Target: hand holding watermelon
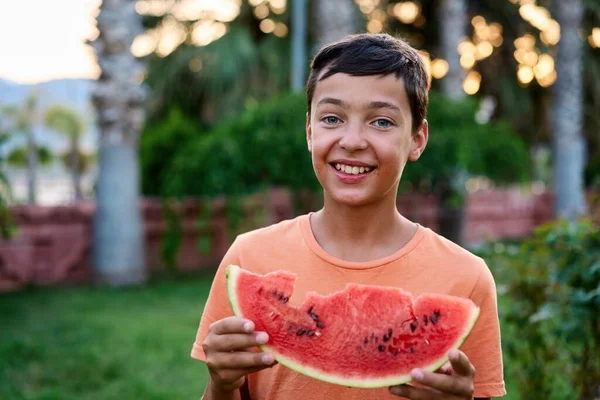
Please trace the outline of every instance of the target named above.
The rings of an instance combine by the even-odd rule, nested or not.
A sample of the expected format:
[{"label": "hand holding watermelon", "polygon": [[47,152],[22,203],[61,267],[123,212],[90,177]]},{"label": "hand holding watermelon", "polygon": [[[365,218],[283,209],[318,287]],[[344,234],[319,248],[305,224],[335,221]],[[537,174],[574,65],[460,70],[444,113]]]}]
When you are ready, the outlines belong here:
[{"label": "hand holding watermelon", "polygon": [[418,369],[412,371],[411,375],[412,379],[425,387],[418,387],[406,384],[390,387],[390,393],[397,395],[413,400],[440,400],[444,399],[453,400],[473,400],[474,386],[473,380],[475,372],[474,368],[464,353],[458,350],[451,350],[449,353],[449,362],[437,371],[435,373]]},{"label": "hand holding watermelon", "polygon": [[250,349],[260,344],[264,344],[269,340],[266,332],[254,332],[255,326],[253,322],[243,318],[229,317],[216,322],[210,326],[208,334],[202,345],[206,356],[206,361],[210,374],[212,390],[218,392],[231,392],[236,390],[244,384],[246,375],[274,366],[274,358],[271,354],[260,352],[252,352]]}]

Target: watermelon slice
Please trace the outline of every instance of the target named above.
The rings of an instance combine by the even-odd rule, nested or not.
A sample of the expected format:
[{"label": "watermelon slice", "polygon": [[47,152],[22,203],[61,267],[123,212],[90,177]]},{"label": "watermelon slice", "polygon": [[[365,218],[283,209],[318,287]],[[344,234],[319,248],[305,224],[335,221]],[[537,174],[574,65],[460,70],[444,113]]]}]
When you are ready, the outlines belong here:
[{"label": "watermelon slice", "polygon": [[228,294],[235,315],[254,321],[256,330],[269,333],[269,342],[259,348],[273,354],[278,362],[298,372],[323,381],[351,387],[374,388],[401,384],[410,381],[410,372],[414,367],[434,371],[446,362],[448,351],[461,345],[473,327],[479,315],[479,308],[469,299],[437,294],[423,294],[416,297],[402,289],[355,284],[348,284],[344,290],[324,296],[312,292],[307,294],[302,305],[297,307],[289,303],[296,279],[295,275],[285,271],[277,271],[262,276],[233,265],[227,267]]}]

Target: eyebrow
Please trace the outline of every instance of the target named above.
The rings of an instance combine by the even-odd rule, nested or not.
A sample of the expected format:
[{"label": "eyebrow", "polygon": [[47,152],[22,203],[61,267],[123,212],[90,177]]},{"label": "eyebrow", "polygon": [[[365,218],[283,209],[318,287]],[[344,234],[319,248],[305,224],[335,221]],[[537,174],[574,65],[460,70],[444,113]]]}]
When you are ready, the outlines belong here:
[{"label": "eyebrow", "polygon": [[387,108],[396,111],[400,112],[401,111],[399,107],[391,103],[383,101],[375,101],[367,104],[367,108],[372,109]]},{"label": "eyebrow", "polygon": [[350,108],[349,104],[345,102],[342,100],[330,97],[326,97],[322,99],[317,103],[317,107],[319,105],[330,104],[342,107],[343,108]]},{"label": "eyebrow", "polygon": [[[374,109],[387,108],[398,112],[402,112],[400,108],[392,103],[383,101],[374,101],[366,104],[366,108],[370,109]],[[342,100],[330,97],[327,97],[320,100],[317,104],[317,106],[321,105],[328,104],[339,106],[346,109],[350,108],[350,105]]]}]

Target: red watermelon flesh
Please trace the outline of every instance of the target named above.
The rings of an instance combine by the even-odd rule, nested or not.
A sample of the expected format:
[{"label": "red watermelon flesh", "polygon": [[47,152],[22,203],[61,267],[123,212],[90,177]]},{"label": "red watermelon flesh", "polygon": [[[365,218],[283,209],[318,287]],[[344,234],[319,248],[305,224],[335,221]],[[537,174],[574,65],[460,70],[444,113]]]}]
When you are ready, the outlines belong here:
[{"label": "red watermelon flesh", "polygon": [[308,292],[302,305],[297,307],[289,303],[296,279],[295,275],[285,271],[278,271],[262,276],[231,265],[227,271],[228,293],[235,315],[254,321],[256,331],[266,331],[270,339],[261,349],[272,353],[279,363],[308,376],[328,382],[351,387],[383,387],[409,382],[412,368],[436,370],[447,361],[448,351],[461,345],[473,327],[479,315],[479,309],[470,299],[438,294],[423,294],[415,297],[409,292],[396,288],[354,284],[348,284],[344,290],[325,296]]}]

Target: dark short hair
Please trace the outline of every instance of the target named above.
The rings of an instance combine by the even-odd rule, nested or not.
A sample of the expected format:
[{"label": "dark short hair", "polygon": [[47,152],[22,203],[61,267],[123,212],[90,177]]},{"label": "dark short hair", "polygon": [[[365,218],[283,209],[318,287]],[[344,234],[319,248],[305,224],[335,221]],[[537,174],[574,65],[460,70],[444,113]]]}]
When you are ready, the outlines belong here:
[{"label": "dark short hair", "polygon": [[429,80],[423,57],[416,50],[403,40],[395,38],[388,34],[375,34],[363,33],[348,36],[339,41],[323,46],[312,60],[310,73],[306,86],[309,115],[311,111],[311,104],[315,89],[318,82],[337,73],[343,73],[355,76],[383,75],[394,74],[398,78],[403,79],[407,92],[413,121],[411,131],[415,133],[425,119],[428,104]]}]

